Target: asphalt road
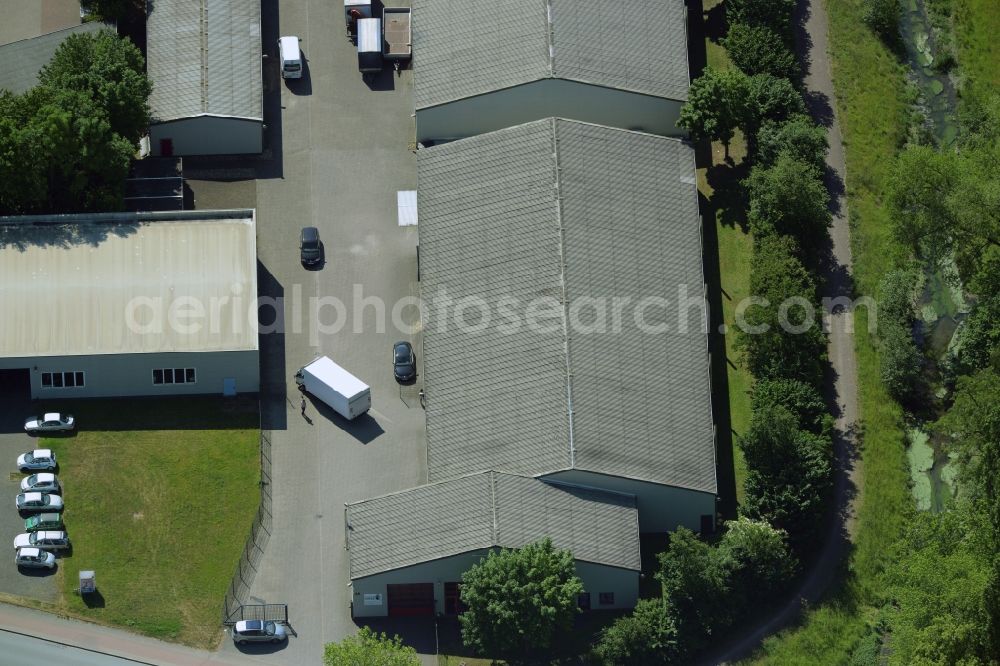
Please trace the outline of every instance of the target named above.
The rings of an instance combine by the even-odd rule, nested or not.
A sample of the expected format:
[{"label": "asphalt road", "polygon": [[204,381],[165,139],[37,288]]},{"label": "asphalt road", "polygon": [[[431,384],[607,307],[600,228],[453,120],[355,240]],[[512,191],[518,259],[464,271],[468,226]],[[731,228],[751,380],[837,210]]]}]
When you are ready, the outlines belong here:
[{"label": "asphalt road", "polygon": [[11,664],[58,664],[62,666],[134,666],[143,662],[120,658],[97,652],[90,651],[11,632],[0,629],[0,662]]},{"label": "asphalt road", "polygon": [[[424,417],[417,394],[420,384],[398,387],[391,373],[390,349],[394,340],[409,339],[422,358],[419,332],[397,331],[391,322],[392,305],[402,298],[418,296],[416,228],[397,226],[396,191],[416,189],[416,158],[411,149],[413,137],[411,73],[386,70],[372,87],[363,82],[357,68],[356,51],[345,35],[342,6],[325,0],[290,1],[279,2],[278,29],[273,26],[274,16],[265,11],[265,89],[280,89],[281,112],[267,119],[274,160],[280,169],[257,180],[258,252],[263,293],[284,298],[285,333],[262,339],[262,410],[272,443],[273,530],[251,588],[250,603],[287,603],[290,623],[295,633],[285,647],[255,658],[273,663],[318,663],[325,643],[338,640],[358,630],[350,616],[349,560],[345,547],[344,503],[421,484],[427,479]],[[300,366],[325,353],[372,386],[373,407],[369,415],[347,423],[313,400],[302,417],[292,376]],[[272,47],[277,34],[298,36],[308,65],[302,81],[281,81]],[[321,270],[306,271],[298,262],[298,233],[302,226],[317,226],[324,244],[326,261]],[[319,333],[310,305],[319,297],[336,298],[347,306],[347,320],[340,332]],[[363,298],[377,297],[385,306],[386,326],[377,326],[376,305],[368,306],[361,317],[352,316],[356,288]],[[333,307],[325,307],[320,318],[329,325],[337,317]],[[230,653],[238,649],[226,640],[222,651]]]}]

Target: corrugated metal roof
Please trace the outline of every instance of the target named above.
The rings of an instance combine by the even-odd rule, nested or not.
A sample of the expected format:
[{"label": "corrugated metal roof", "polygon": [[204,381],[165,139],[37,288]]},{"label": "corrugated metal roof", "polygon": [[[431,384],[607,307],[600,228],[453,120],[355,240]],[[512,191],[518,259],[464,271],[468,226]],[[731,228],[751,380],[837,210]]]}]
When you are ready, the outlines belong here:
[{"label": "corrugated metal roof", "polygon": [[[257,332],[248,322],[248,312],[257,293],[255,229],[252,210],[225,212],[123,214],[99,216],[73,215],[50,217],[0,218],[0,306],[6,314],[0,321],[0,357],[22,357],[169,352],[255,350],[258,346]],[[173,302],[179,307],[188,300],[200,304],[206,316],[200,320],[176,319],[182,326],[171,326],[168,309]],[[163,325],[154,325],[153,310],[160,310]],[[201,321],[197,331],[182,325]],[[212,316],[212,303],[218,303],[217,316]],[[134,325],[129,323],[130,303]]]},{"label": "corrugated metal roof", "polygon": [[603,0],[413,0],[414,90],[416,109],[424,108],[550,77],[561,78],[678,100],[686,100],[689,81],[687,55],[686,8],[682,0],[625,0],[616,3]]},{"label": "corrugated metal roof", "polygon": [[89,22],[61,30],[7,44],[0,45],[0,89],[5,89],[17,94],[24,92],[38,84],[38,75],[43,66],[49,63],[61,43],[69,36],[75,34],[95,33],[101,30],[114,30],[113,26],[109,26],[99,22]]},{"label": "corrugated metal roof", "polygon": [[149,105],[155,121],[165,121],[209,114],[262,120],[261,21],[260,0],[157,0],[148,4],[147,31],[147,71],[154,86]]},{"label": "corrugated metal roof", "polygon": [[[476,298],[489,305],[493,321],[480,332],[461,331],[453,315],[443,319],[433,307],[424,328],[425,381],[429,477],[435,481],[486,468],[531,475],[576,468],[715,493],[714,439],[707,340],[698,309],[688,309],[689,332],[679,333],[672,310],[667,313],[668,332],[654,333],[640,331],[627,307],[618,332],[611,330],[611,299],[663,298],[676,305],[680,285],[691,298],[703,295],[702,258],[693,151],[679,140],[569,121],[548,119],[418,151],[422,296],[433,304],[443,292],[455,302]],[[522,324],[528,303],[544,296],[556,300],[553,330],[504,330],[498,318],[501,298],[510,298]],[[570,304],[584,305],[587,297],[605,299],[608,332],[593,332],[572,324]],[[664,308],[651,308],[645,317],[650,325],[664,320]],[[580,307],[582,325],[590,308]]]},{"label": "corrugated metal roof", "polygon": [[348,539],[352,580],[449,556],[495,547],[516,548],[549,536],[557,547],[570,550],[578,560],[637,570],[640,566],[637,511],[632,497],[548,483],[527,477],[491,472],[483,472],[347,505]]}]

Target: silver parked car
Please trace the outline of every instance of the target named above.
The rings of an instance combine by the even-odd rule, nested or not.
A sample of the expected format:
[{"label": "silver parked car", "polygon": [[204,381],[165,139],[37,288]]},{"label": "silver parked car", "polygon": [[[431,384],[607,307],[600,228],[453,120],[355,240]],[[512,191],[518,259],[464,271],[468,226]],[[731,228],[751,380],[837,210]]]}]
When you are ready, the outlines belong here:
[{"label": "silver parked car", "polygon": [[63,507],[63,501],[60,495],[35,492],[17,494],[16,500],[16,507],[19,511],[54,512],[62,511]]},{"label": "silver parked car", "polygon": [[44,568],[51,569],[55,567],[56,563],[56,557],[50,552],[44,551],[37,548],[19,548],[15,554],[15,563],[17,567],[32,568]]},{"label": "silver parked car", "polygon": [[52,413],[45,413],[43,417],[29,417],[24,424],[25,431],[29,433],[37,433],[67,431],[72,430],[75,426],[74,416],[66,415],[56,412]]},{"label": "silver parked car", "polygon": [[267,621],[240,621],[235,624],[232,631],[234,643],[255,642],[266,642],[277,643],[287,638],[287,632],[283,624]]},{"label": "silver parked car", "polygon": [[21,492],[31,492],[54,493],[58,494],[60,491],[60,484],[56,475],[46,472],[41,473],[36,473],[22,479],[20,486]]},{"label": "silver parked car", "polygon": [[44,470],[51,471],[55,469],[57,465],[56,457],[54,453],[51,449],[36,449],[20,455],[17,460],[17,464],[19,471],[24,472],[38,470]]},{"label": "silver parked car", "polygon": [[15,537],[14,542],[15,549],[31,547],[50,551],[57,550],[65,550],[71,548],[71,543],[65,531],[37,531],[29,533],[22,533]]}]

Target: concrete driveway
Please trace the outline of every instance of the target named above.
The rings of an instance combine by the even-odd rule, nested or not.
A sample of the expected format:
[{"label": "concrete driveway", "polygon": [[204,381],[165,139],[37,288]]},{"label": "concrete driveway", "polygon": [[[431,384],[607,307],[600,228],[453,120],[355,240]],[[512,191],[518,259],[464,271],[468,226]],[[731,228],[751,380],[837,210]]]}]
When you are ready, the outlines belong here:
[{"label": "concrete driveway", "polygon": [[[420,335],[400,333],[389,323],[393,303],[406,296],[418,296],[416,228],[397,226],[396,191],[416,189],[410,71],[398,76],[389,69],[370,88],[357,71],[356,52],[344,33],[343,6],[323,0],[286,1],[279,3],[279,32],[267,23],[275,17],[265,8],[265,50],[271,53],[275,34],[299,36],[308,62],[304,81],[280,82],[273,53],[265,62],[265,80],[281,89],[280,119],[267,119],[272,131],[281,133],[271,144],[282,158],[273,178],[257,180],[258,248],[262,292],[284,299],[285,333],[262,338],[263,427],[272,431],[273,530],[252,587],[250,603],[287,603],[294,635],[283,649],[253,657],[275,663],[318,663],[324,644],[357,631],[350,615],[349,568],[344,536],[344,502],[407,488],[427,481],[424,417],[417,394],[421,382],[400,389],[392,377],[389,348],[396,339],[410,339],[421,358]],[[348,423],[310,400],[304,419],[292,376],[298,368],[322,353],[329,356],[372,386],[373,407],[370,415]],[[341,332],[317,335],[315,323],[309,321],[311,297],[335,297],[345,304],[349,315]],[[317,226],[325,247],[326,263],[321,270],[307,271],[299,263],[297,240],[301,226]],[[360,323],[350,317],[356,287],[385,303],[386,328],[376,327],[375,305],[368,308]],[[328,325],[336,319],[334,307],[324,307],[322,318]],[[238,650],[227,640],[223,651]]]}]

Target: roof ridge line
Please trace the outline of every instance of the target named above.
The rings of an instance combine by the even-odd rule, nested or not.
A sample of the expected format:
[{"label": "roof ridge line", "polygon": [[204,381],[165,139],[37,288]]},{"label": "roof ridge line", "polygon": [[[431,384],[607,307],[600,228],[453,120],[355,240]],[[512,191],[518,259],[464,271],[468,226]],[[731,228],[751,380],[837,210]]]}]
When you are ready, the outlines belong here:
[{"label": "roof ridge line", "polygon": [[554,191],[559,240],[558,244],[559,258],[559,273],[561,293],[561,303],[563,318],[564,355],[565,359],[569,454],[568,469],[575,469],[575,448],[573,424],[574,420],[573,407],[572,374],[572,367],[570,361],[568,318],[567,290],[566,285],[565,229],[561,204],[561,187],[558,131],[559,119],[554,117],[549,120],[551,124],[554,167]]},{"label": "roof ridge line", "polygon": [[554,53],[553,27],[552,10],[552,0],[546,0],[546,39],[548,50],[548,69],[550,78],[555,78]]},{"label": "roof ridge line", "polygon": [[208,83],[207,67],[208,53],[208,31],[207,0],[200,0],[200,37],[201,45],[200,56],[201,62],[200,73],[201,83],[200,87],[201,97],[201,107],[204,114],[208,109],[207,91]]},{"label": "roof ridge line", "polygon": [[496,471],[492,470],[489,473],[490,479],[490,483],[492,511],[491,511],[493,520],[492,539],[492,543],[497,546],[499,542],[497,513],[496,490]]}]

